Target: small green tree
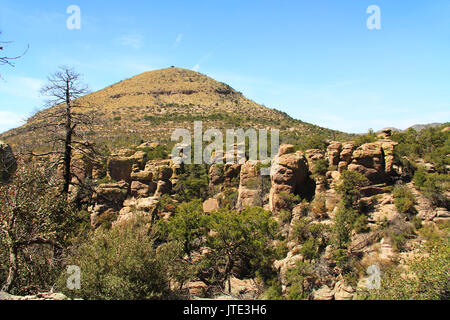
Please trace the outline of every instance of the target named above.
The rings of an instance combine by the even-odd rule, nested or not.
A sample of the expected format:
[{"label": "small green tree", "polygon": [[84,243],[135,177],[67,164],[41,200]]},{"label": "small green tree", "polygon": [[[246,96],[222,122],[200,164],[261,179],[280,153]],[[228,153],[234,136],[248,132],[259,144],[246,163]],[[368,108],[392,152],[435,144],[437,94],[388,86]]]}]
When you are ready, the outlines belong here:
[{"label": "small green tree", "polygon": [[2,255],[7,259],[2,265],[0,280],[3,284],[1,291],[9,291],[18,294],[26,294],[41,290],[48,290],[55,280],[55,274],[59,273],[61,265],[62,252],[76,232],[77,228],[78,217],[72,205],[63,197],[59,197],[56,188],[51,185],[51,175],[36,165],[20,162],[12,183],[5,185],[0,185],[0,239]]},{"label": "small green tree", "polygon": [[168,239],[180,241],[183,245],[184,251],[189,256],[193,250],[198,249],[200,244],[201,244],[200,239],[204,234],[203,221],[204,219],[203,214],[202,203],[200,199],[196,199],[182,204],[177,207],[175,216],[170,219],[167,224]]},{"label": "small green tree", "polygon": [[269,244],[274,238],[278,228],[277,224],[271,217],[271,213],[258,207],[252,207],[239,212],[223,209],[217,211],[211,214],[206,221],[206,226],[209,231],[206,243],[206,246],[211,249],[204,257],[199,274],[200,278],[206,283],[210,285],[218,285],[222,288],[224,288],[225,283],[235,271],[249,276],[253,276],[267,272],[274,260],[274,254],[273,250]]},{"label": "small green tree", "polygon": [[353,229],[354,224],[357,217],[357,213],[353,209],[345,207],[344,205],[340,205],[337,212],[335,216],[335,223],[333,227],[334,239],[334,246],[338,249],[346,249],[350,243],[351,237],[351,232]]},{"label": "small green tree", "polygon": [[336,188],[337,192],[342,196],[343,204],[347,207],[354,207],[361,196],[360,195],[359,188],[367,184],[369,180],[365,176],[357,172],[347,170],[342,173],[341,178],[341,182]]}]

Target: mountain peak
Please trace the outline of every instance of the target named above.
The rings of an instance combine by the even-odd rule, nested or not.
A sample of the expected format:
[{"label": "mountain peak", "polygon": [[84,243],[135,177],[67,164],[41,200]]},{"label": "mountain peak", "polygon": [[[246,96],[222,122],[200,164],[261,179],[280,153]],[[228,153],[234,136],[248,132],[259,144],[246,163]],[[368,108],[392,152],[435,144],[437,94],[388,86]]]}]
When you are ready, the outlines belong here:
[{"label": "mountain peak", "polygon": [[[87,95],[79,99],[80,104],[87,106],[77,111],[94,115],[96,122],[93,138],[102,143],[106,141],[125,146],[141,140],[152,141],[169,140],[174,128],[192,128],[194,121],[203,121],[204,129],[211,128],[223,129],[230,128],[278,129],[295,131],[299,134],[310,135],[314,132],[326,132],[333,136],[334,131],[325,129],[298,121],[281,112],[258,104],[227,85],[198,72],[181,68],[170,67],[163,69],[144,72]],[[29,139],[29,122],[20,128],[11,130],[1,136],[11,144],[19,144],[24,140]],[[47,141],[34,136],[33,141]],[[50,109],[41,111],[43,116]]]}]

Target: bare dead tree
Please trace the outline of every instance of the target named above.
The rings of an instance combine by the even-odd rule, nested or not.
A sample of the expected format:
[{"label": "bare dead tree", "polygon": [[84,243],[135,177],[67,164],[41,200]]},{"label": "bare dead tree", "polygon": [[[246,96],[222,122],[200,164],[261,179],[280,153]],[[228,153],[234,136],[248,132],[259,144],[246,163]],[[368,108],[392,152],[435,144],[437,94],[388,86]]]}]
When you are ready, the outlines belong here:
[{"label": "bare dead tree", "polygon": [[[16,60],[24,56],[28,50],[29,48],[29,46],[27,46],[26,50],[21,54],[17,56],[9,57],[8,56],[0,55],[0,65],[8,65],[14,67],[15,63],[14,65],[15,60]],[[0,52],[4,50],[4,46],[5,46],[11,43],[11,41],[0,41]],[[1,32],[0,30],[0,34],[1,36]]]},{"label": "bare dead tree", "polygon": [[83,83],[81,75],[70,68],[65,66],[61,66],[58,71],[52,74],[48,78],[48,82],[41,90],[41,94],[50,97],[46,104],[49,109],[38,113],[30,119],[31,127],[33,131],[40,129],[48,133],[48,141],[44,141],[50,146],[50,151],[38,154],[32,152],[32,156],[53,156],[52,166],[62,165],[63,171],[63,180],[62,193],[68,195],[70,186],[74,177],[78,178],[73,171],[73,153],[78,152],[89,158],[97,154],[93,144],[89,139],[89,135],[91,131],[94,120],[93,114],[85,111],[91,106],[87,103],[82,103],[80,98],[89,93],[89,89],[87,85]]}]

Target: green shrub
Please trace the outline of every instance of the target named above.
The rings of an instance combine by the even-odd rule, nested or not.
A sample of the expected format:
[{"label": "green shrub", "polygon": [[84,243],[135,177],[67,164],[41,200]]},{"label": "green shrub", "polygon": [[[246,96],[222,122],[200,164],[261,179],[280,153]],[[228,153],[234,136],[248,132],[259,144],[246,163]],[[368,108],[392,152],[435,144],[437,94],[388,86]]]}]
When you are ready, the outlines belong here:
[{"label": "green shrub", "polygon": [[198,200],[193,200],[188,203],[184,203],[178,206],[176,210],[176,214],[167,222],[167,231],[169,240],[178,240],[183,244],[184,252],[189,255],[190,255],[193,250],[198,249],[199,245],[199,238],[204,235],[203,226],[203,209],[201,200],[197,199]]},{"label": "green shrub", "polygon": [[284,224],[290,223],[290,222],[292,218],[292,212],[287,210],[282,209],[278,216],[280,222]]},{"label": "green shrub", "polygon": [[301,198],[300,195],[293,195],[295,194],[285,192],[281,192],[279,195],[282,202],[282,207],[289,211],[292,211],[295,206],[301,202]]},{"label": "green shrub", "polygon": [[419,189],[423,188],[426,181],[427,180],[426,173],[422,168],[419,168],[414,174],[414,182],[415,186]]},{"label": "green shrub", "polygon": [[406,221],[402,217],[398,217],[387,222],[384,228],[383,232],[385,236],[391,239],[394,250],[399,252],[403,250],[408,239],[414,238],[415,234],[414,227],[410,222]]},{"label": "green shrub", "polygon": [[282,290],[281,283],[275,279],[274,278],[267,290],[264,292],[263,297],[264,300],[283,300],[282,294]]},{"label": "green shrub", "polygon": [[334,241],[334,246],[338,249],[346,249],[351,241],[351,231],[353,230],[355,221],[357,218],[357,213],[353,209],[340,205],[337,212],[335,216],[335,222],[333,227]]},{"label": "green shrub", "polygon": [[288,282],[287,297],[290,300],[303,300],[307,299],[311,297],[314,283],[317,278],[314,272],[310,262],[298,260],[295,265],[295,267],[289,270],[286,275],[287,281]]},{"label": "green shrub", "polygon": [[382,270],[383,274],[381,281],[381,288],[365,292],[357,296],[367,299],[382,300],[450,300],[450,283],[449,279],[450,267],[450,254],[448,238],[442,239],[431,248],[422,248],[420,253],[408,262],[408,265],[406,277],[402,275],[405,269],[395,268],[391,268],[386,270]]},{"label": "green shrub", "polygon": [[354,225],[353,223],[353,229],[356,231],[354,232],[360,233],[368,231],[368,219],[366,215],[362,214],[355,219]]},{"label": "green shrub", "polygon": [[363,135],[358,135],[356,139],[354,141],[356,147],[360,146],[367,143],[372,143],[377,141],[377,136],[375,132],[371,129],[369,129],[368,133]]},{"label": "green shrub", "polygon": [[209,187],[208,180],[208,173],[207,168],[203,165],[192,164],[190,165],[183,165],[181,175],[180,173],[178,177],[178,181],[174,188],[175,197],[178,201],[183,202],[188,202],[194,199],[199,199],[206,200],[208,196]]},{"label": "green shrub", "polygon": [[336,191],[340,194],[344,205],[348,207],[352,207],[356,205],[357,202],[361,196],[359,190],[359,188],[367,184],[369,180],[365,176],[357,172],[349,171],[347,170],[342,173],[339,185],[336,187]]},{"label": "green shrub", "polygon": [[273,248],[269,245],[272,240],[274,240],[278,227],[277,223],[271,218],[271,213],[258,207],[246,208],[241,212],[237,212],[225,209],[220,209],[208,216],[204,221],[207,231],[206,246],[211,249],[202,259],[200,265],[199,278],[212,285],[217,285],[223,288],[225,283],[234,272],[238,272],[241,276],[252,277],[259,276],[265,279],[272,277],[272,265],[275,257]]},{"label": "green shrub", "polygon": [[11,183],[0,186],[0,291],[4,290],[17,295],[27,295],[50,290],[61,271],[63,256],[74,237],[84,232],[89,220],[78,211],[73,204],[67,201],[67,197],[61,194],[58,186],[52,185],[56,180],[54,172],[44,170],[41,166],[20,162],[16,173]]},{"label": "green shrub", "polygon": [[328,170],[329,162],[326,158],[321,158],[314,162],[313,171],[313,175],[318,176],[325,176]]},{"label": "green shrub", "polygon": [[415,213],[417,212],[414,206],[415,204],[415,198],[411,191],[406,187],[404,186],[396,186],[393,191],[394,201],[396,207],[399,212],[404,213]]},{"label": "green shrub", "polygon": [[[92,238],[76,249],[75,253],[69,261],[69,264],[76,265],[81,268],[81,289],[71,290],[66,289],[67,274],[63,273],[59,282],[59,289],[72,298],[80,298],[88,300],[126,300],[159,299],[167,298],[171,296],[168,267],[177,261],[167,261],[168,254],[163,249],[161,254],[156,248],[144,221],[132,220],[118,228],[107,230],[98,230]],[[180,252],[176,252],[176,256],[180,257]]]},{"label": "green shrub", "polygon": [[309,260],[310,260],[314,259],[318,257],[317,246],[317,244],[314,238],[310,238],[304,242],[301,247],[300,252],[304,258],[304,259]]}]

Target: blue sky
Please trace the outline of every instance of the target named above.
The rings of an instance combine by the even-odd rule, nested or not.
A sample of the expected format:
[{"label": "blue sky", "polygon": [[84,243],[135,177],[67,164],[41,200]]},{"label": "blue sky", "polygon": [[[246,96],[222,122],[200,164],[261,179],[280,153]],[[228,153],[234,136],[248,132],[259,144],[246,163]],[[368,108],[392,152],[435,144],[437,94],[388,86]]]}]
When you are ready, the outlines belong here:
[{"label": "blue sky", "polygon": [[[450,0],[418,1],[345,0],[271,1],[218,1],[214,0],[196,1],[49,1],[18,1],[2,0],[0,11],[1,41],[14,40],[3,52],[11,56],[18,54],[29,45],[29,52],[13,67],[0,65],[0,132],[19,125],[21,120],[38,108],[43,107],[43,99],[38,92],[48,74],[54,72],[59,65],[73,66],[83,75],[93,90],[98,90],[118,81],[146,71],[168,67],[172,65],[198,71],[230,85],[254,101],[284,111],[298,119],[330,128],[351,132],[365,132],[370,128],[377,130],[389,126],[405,128],[414,124],[450,121]],[[81,30],[67,30],[66,22],[70,15],[65,12],[71,4],[81,8]],[[365,23],[370,16],[365,10],[371,5],[377,5],[381,11],[381,30],[369,30]]]}]

